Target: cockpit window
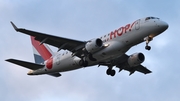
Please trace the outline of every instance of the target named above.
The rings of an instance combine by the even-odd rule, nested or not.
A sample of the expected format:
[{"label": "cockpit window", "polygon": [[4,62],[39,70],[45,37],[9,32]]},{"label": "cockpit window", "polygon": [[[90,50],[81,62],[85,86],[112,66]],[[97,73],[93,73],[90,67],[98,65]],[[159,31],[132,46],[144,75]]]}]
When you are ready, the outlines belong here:
[{"label": "cockpit window", "polygon": [[144,20],[149,20],[151,18],[149,17],[148,17]]},{"label": "cockpit window", "polygon": [[159,18],[155,17],[148,17],[144,20],[156,19],[160,19]]}]

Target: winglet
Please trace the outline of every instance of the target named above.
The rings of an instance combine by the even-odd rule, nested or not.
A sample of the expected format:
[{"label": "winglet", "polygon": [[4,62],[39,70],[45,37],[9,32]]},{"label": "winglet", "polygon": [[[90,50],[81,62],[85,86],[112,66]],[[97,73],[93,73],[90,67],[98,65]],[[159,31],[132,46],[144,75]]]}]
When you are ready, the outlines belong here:
[{"label": "winglet", "polygon": [[18,31],[18,29],[15,24],[11,21],[12,22],[10,22],[15,30]]}]

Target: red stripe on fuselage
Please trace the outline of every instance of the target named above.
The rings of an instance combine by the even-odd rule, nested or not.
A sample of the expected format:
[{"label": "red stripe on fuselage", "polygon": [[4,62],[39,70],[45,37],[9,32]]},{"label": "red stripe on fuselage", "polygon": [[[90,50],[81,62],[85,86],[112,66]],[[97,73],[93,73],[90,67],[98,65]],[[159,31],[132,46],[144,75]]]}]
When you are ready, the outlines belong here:
[{"label": "red stripe on fuselage", "polygon": [[52,55],[48,50],[43,44],[41,45],[40,46],[40,42],[35,40],[34,38],[36,37],[31,36],[31,40],[32,44],[36,50],[37,50],[44,60],[45,60],[49,59]]},{"label": "red stripe on fuselage", "polygon": [[47,60],[46,65],[46,66],[48,69],[52,69],[53,65],[53,58],[51,58]]}]

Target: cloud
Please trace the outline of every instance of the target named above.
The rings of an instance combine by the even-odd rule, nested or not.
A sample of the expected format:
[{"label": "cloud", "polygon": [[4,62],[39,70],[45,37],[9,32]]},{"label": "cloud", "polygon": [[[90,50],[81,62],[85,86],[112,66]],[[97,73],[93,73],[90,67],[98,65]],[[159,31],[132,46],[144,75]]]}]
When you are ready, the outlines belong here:
[{"label": "cloud", "polygon": [[[0,78],[0,100],[7,101],[11,100],[18,101],[40,101],[65,100],[70,101],[74,100],[83,101],[97,101],[101,100],[105,101],[114,100],[122,100],[126,101],[133,100],[147,101],[158,100],[162,100],[166,101],[173,100],[177,101],[179,99],[178,95],[180,90],[178,78],[180,76],[179,72],[178,61],[179,48],[178,45],[179,37],[178,22],[180,18],[178,9],[179,9],[179,0],[169,1],[154,1],[156,0],[146,1],[142,0],[138,1],[132,1],[116,0],[112,1],[106,0],[101,1],[91,0],[84,1],[80,0],[75,1],[73,0],[67,1],[63,0],[59,1],[48,1],[34,0],[22,1],[16,0],[10,1],[8,0],[4,1],[0,0],[0,12],[1,16],[0,21],[0,33],[1,31],[0,47],[1,54],[0,61],[1,71]],[[62,73],[63,76],[59,78],[55,78],[48,76],[27,76],[26,74],[28,70],[24,68],[3,61],[8,58],[16,58],[28,61],[33,61],[32,51],[29,36],[16,32],[15,32],[9,22],[13,20],[17,26],[59,36],[81,40],[88,40],[108,33],[135,20],[147,16],[156,16],[167,22],[169,25],[169,29],[160,35],[151,42],[152,50],[147,52],[144,48],[145,42],[129,50],[126,54],[132,54],[139,51],[145,53],[146,59],[143,64],[153,71],[153,73],[146,75],[137,72],[130,76],[128,72],[124,71],[118,73],[113,77],[107,76],[105,72],[107,68],[102,66],[98,68],[94,66],[65,73]],[[56,47],[52,50],[56,51]]]}]

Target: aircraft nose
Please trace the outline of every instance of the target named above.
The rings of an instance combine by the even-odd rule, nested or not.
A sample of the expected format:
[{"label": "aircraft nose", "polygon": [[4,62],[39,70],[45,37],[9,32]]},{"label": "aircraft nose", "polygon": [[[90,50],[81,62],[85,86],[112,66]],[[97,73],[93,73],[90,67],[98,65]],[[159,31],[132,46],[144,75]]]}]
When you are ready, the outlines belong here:
[{"label": "aircraft nose", "polygon": [[158,26],[162,29],[160,30],[165,31],[169,26],[166,22],[162,21],[161,20],[158,24]]}]

